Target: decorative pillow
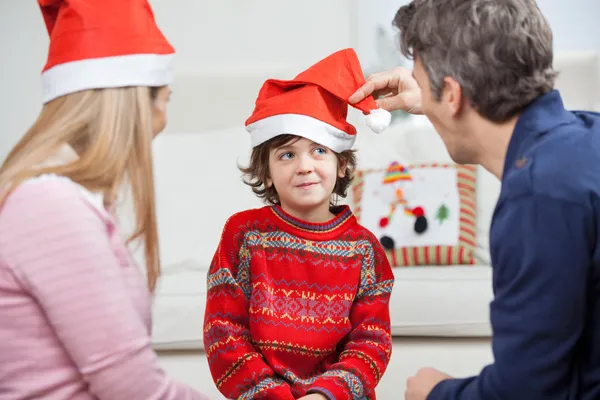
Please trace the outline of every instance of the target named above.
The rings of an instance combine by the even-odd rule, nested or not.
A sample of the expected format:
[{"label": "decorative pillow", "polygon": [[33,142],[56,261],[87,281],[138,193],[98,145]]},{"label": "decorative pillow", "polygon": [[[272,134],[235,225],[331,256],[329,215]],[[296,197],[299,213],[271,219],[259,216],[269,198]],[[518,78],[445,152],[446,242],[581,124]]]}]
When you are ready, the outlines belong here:
[{"label": "decorative pillow", "polygon": [[376,235],[385,249],[392,266],[475,265],[476,231],[476,167],[451,164],[439,164],[435,163],[404,166],[398,162],[392,162],[387,168],[358,170],[352,187],[353,199],[353,210],[361,224]]}]

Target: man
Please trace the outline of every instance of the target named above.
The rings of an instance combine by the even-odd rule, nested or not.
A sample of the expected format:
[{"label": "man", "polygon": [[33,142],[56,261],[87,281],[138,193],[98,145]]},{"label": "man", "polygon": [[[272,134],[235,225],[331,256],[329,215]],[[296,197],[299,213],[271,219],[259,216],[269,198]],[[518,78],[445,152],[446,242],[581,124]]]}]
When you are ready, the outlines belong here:
[{"label": "man", "polygon": [[553,89],[555,74],[552,65],[552,33],[534,0],[416,0],[400,8],[393,22],[400,29],[401,52],[414,59],[413,75],[402,68],[375,75],[350,99],[351,104],[373,92],[381,107],[388,110],[400,109],[428,117],[442,138],[453,160],[461,164],[479,164],[502,180],[501,191],[492,221],[490,236],[494,294],[490,309],[495,363],[486,367],[475,377],[455,379],[431,368],[422,369],[407,381],[406,400],[471,399],[575,399],[588,400],[600,398],[600,163],[600,119],[598,114],[565,110],[559,93]]}]

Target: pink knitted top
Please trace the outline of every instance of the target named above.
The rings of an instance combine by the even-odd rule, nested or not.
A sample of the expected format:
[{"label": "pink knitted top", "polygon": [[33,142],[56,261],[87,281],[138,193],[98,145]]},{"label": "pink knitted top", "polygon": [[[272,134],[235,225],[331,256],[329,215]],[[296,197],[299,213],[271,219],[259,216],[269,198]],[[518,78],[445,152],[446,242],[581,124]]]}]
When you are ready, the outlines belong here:
[{"label": "pink knitted top", "polygon": [[207,399],[200,394],[169,379],[158,365],[157,357],[151,347],[151,297],[146,287],[146,280],[137,268],[121,238],[114,219],[104,208],[102,199],[66,178],[47,175],[22,183],[8,198],[0,213],[0,399],[32,398],[49,400],[78,399],[142,400],[153,399]]}]

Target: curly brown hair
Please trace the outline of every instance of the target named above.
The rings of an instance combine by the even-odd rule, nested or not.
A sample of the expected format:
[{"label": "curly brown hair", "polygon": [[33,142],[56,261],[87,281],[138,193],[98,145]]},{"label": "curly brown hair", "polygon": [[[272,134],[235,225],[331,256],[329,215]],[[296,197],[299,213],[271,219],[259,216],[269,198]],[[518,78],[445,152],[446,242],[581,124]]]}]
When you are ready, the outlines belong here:
[{"label": "curly brown hair", "polygon": [[[238,167],[243,174],[243,182],[251,187],[253,192],[267,204],[272,205],[279,203],[279,196],[274,186],[267,187],[265,183],[270,178],[269,163],[269,158],[272,150],[301,139],[298,135],[282,134],[271,139],[253,148],[250,158],[248,167]],[[334,153],[338,161],[338,165],[346,165],[344,177],[337,180],[332,194],[338,197],[345,198],[348,190],[353,180],[357,162],[354,150],[346,150],[339,153]],[[335,205],[334,199],[332,195],[331,206]]]}]

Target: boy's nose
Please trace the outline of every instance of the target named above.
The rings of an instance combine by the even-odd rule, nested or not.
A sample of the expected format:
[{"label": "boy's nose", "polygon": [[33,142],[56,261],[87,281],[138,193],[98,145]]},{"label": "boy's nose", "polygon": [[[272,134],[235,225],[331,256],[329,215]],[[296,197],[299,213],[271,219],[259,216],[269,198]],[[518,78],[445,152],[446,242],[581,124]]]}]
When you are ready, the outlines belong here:
[{"label": "boy's nose", "polygon": [[300,156],[298,158],[297,173],[300,174],[306,174],[312,172],[314,169],[314,164],[311,158],[307,156]]}]

